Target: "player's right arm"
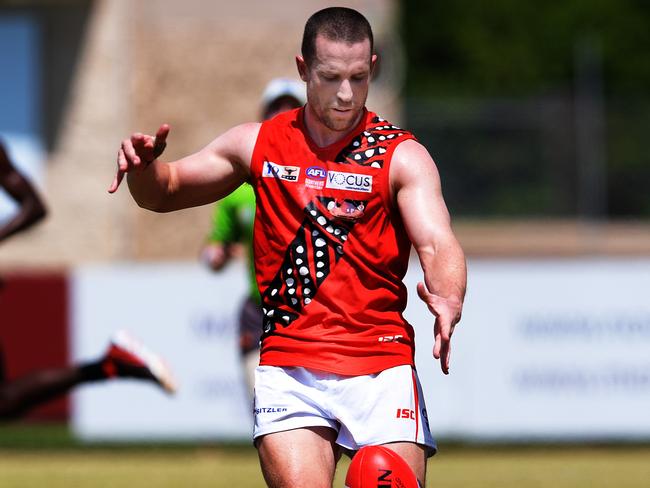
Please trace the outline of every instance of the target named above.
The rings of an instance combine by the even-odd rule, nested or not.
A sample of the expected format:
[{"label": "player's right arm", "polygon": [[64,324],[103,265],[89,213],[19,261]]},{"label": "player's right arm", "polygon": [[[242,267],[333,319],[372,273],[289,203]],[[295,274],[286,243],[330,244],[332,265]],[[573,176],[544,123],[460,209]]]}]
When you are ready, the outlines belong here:
[{"label": "player's right arm", "polygon": [[418,283],[417,289],[418,295],[436,318],[434,325],[434,358],[439,359],[442,370],[445,374],[449,373],[451,337],[460,318],[465,294],[467,276],[465,258],[463,251],[452,230],[449,213],[443,198],[439,174],[436,165],[424,146],[413,140],[408,140],[403,142],[396,148],[390,168],[391,188],[406,230],[419,258],[424,274],[424,282]]},{"label": "player's right arm", "polygon": [[260,127],[260,123],[250,123],[237,126],[224,133],[198,152],[169,163],[157,160],[165,148],[170,126],[162,125],[154,136],[137,133],[123,141],[118,153],[116,176],[108,192],[114,193],[118,188],[125,174],[132,197],[140,206],[157,212],[166,212],[211,203],[227,195],[248,179],[250,172],[250,162]]},{"label": "player's right arm", "polygon": [[44,218],[46,214],[46,209],[41,199],[32,185],[13,165],[10,160],[2,145],[0,143],[0,187],[4,188],[7,192],[19,205],[19,210],[10,220],[0,227],[0,242],[10,236],[28,228]]}]

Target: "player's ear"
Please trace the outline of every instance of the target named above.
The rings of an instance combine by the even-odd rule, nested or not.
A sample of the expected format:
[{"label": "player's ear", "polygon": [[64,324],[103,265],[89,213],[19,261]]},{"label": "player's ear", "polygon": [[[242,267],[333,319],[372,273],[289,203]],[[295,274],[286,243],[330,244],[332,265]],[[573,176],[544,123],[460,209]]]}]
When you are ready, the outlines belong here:
[{"label": "player's ear", "polygon": [[307,64],[302,56],[298,55],[297,55],[295,59],[296,59],[296,64],[298,71],[300,77],[302,81],[307,82],[308,80],[308,68]]},{"label": "player's ear", "polygon": [[371,57],[370,66],[370,71],[371,79],[375,73],[375,69],[377,64],[378,56],[375,54],[374,53]]}]

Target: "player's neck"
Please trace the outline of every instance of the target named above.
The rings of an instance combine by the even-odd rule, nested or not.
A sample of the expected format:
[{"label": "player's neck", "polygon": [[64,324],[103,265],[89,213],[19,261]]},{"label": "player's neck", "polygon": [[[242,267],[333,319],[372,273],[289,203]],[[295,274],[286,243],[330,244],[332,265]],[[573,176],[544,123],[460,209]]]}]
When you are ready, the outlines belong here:
[{"label": "player's neck", "polygon": [[322,148],[335,144],[349,135],[359,123],[365,112],[365,110],[361,110],[349,130],[343,131],[339,131],[333,130],[326,126],[312,111],[308,103],[304,110],[303,123],[311,140],[319,147]]}]

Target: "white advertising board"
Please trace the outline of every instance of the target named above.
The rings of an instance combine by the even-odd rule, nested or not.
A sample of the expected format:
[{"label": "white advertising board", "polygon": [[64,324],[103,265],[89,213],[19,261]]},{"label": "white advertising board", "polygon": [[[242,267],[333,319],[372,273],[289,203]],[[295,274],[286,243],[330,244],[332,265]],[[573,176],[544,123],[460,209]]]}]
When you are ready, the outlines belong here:
[{"label": "white advertising board", "polygon": [[[581,260],[474,260],[469,263],[469,283],[463,318],[454,337],[450,376],[444,377],[430,359],[431,327],[423,318],[423,307],[416,298],[411,300],[407,314],[416,327],[418,344],[417,357],[418,370],[424,385],[432,431],[438,435],[468,439],[611,440],[650,439],[650,260],[585,259]],[[408,279],[410,291],[414,291],[417,267],[412,266]]]},{"label": "white advertising board", "polygon": [[72,350],[75,361],[84,361],[102,354],[111,335],[118,329],[127,329],[150,349],[164,357],[174,372],[179,385],[177,394],[169,396],[152,384],[134,380],[115,380],[88,385],[76,390],[73,396],[73,427],[78,436],[87,439],[212,439],[218,440],[250,439],[252,428],[252,407],[239,365],[237,330],[238,307],[246,292],[246,272],[241,262],[231,263],[221,274],[212,273],[195,263],[171,264],[127,264],[116,266],[81,267],[74,272],[72,296]]},{"label": "white advertising board", "polygon": [[[473,260],[469,262],[469,285],[462,322],[454,335],[450,376],[445,376],[431,356],[433,319],[414,291],[421,276],[419,264],[412,262],[406,281],[411,296],[405,315],[416,329],[416,361],[425,394],[433,436],[473,440],[586,440],[650,439],[650,301],[645,297],[650,289],[650,260],[551,259],[547,260]],[[117,381],[82,387],[74,395],[74,428],[85,439],[250,439],[251,410],[238,362],[236,338],[236,313],[246,288],[243,263],[234,263],[221,275],[212,274],[193,263],[180,264],[130,265],[79,268],[75,273],[73,291],[73,348],[75,359],[83,360],[101,353],[108,337],[117,328],[126,328],[168,359],[178,377],[181,389],[176,397],[168,397],[153,386]]]}]

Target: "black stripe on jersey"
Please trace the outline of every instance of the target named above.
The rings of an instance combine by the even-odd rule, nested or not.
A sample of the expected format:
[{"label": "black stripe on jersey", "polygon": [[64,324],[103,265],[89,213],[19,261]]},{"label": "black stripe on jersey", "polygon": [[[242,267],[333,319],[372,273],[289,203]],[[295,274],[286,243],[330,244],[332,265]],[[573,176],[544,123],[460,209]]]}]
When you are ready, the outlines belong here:
[{"label": "black stripe on jersey", "polygon": [[[304,306],[308,305],[316,294],[318,289],[330,274],[334,266],[344,254],[344,245],[355,222],[331,218],[328,209],[337,202],[332,198],[321,197],[304,207],[305,219],[287,249],[281,266],[262,296],[262,304],[264,316],[263,325],[263,335],[272,334],[278,326],[285,327],[297,319]],[[349,201],[357,206],[365,202]]]},{"label": "black stripe on jersey", "polygon": [[388,145],[394,140],[406,134],[410,135],[410,133],[377,116],[373,118],[371,122],[372,126],[366,127],[366,129],[352,140],[346,147],[339,152],[335,159],[335,163],[346,164],[354,164],[379,168],[384,167],[384,159],[383,155],[387,152]]}]

